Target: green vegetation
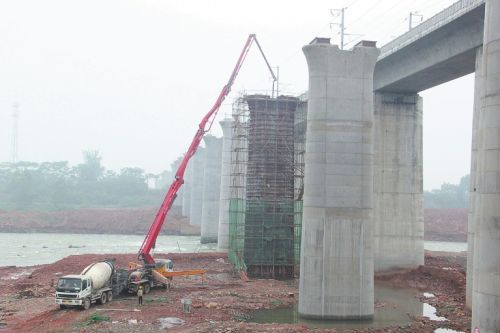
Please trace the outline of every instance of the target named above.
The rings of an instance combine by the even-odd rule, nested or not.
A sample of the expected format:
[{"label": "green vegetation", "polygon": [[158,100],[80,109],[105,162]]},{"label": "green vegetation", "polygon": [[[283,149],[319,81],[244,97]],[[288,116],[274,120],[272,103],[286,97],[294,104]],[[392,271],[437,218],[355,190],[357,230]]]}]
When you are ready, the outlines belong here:
[{"label": "green vegetation", "polygon": [[124,168],[118,173],[104,168],[101,163],[101,157],[98,151],[85,151],[83,163],[72,167],[65,161],[36,163],[32,162],[0,163],[0,209],[7,210],[35,210],[42,211],[100,207],[105,208],[151,206],[159,205],[166,189],[152,189],[148,187],[148,182],[152,179],[161,181],[163,185],[171,182],[171,172],[165,172],[161,175],[146,174],[144,170],[139,168]]},{"label": "green vegetation", "polygon": [[427,208],[467,208],[469,204],[469,185],[470,179],[469,175],[465,175],[467,176],[462,177],[458,185],[447,183],[443,183],[440,189],[436,189],[429,191],[424,191],[424,206]]},{"label": "green vegetation", "polygon": [[[159,175],[146,174],[143,169],[128,167],[116,172],[104,168],[101,163],[102,158],[98,151],[84,151],[84,162],[75,166],[70,166],[67,161],[38,163],[32,162],[0,163],[0,210],[28,210],[47,211],[86,208],[111,208],[153,206],[159,205],[172,179],[172,172],[166,171]],[[424,192],[424,207],[429,208],[467,208],[469,203],[469,175],[465,175],[458,184],[443,183],[440,188]],[[148,187],[148,182],[154,179],[157,184],[161,184],[159,189],[152,189]],[[172,163],[172,167],[176,168],[180,161],[179,159]],[[233,215],[238,212],[233,210]]]},{"label": "green vegetation", "polygon": [[242,313],[244,312],[235,311],[235,313],[233,315],[232,319],[236,321],[249,321],[251,318],[252,317],[248,314]]},{"label": "green vegetation", "polygon": [[77,323],[78,324],[74,325],[80,328],[92,325],[92,324],[105,321],[109,321],[110,319],[110,317],[109,316],[101,315],[96,312],[93,313],[93,314],[88,317],[85,321]]}]

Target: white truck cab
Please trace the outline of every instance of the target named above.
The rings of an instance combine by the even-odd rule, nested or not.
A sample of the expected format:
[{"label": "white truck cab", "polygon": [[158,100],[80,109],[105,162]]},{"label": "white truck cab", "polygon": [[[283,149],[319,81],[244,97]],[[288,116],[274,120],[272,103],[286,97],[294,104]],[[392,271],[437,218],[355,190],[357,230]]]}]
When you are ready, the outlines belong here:
[{"label": "white truck cab", "polygon": [[[88,276],[82,275],[67,275],[59,278],[56,290],[56,304],[59,304],[62,309],[68,306],[81,306],[86,309],[90,308],[90,304],[96,300],[95,296],[95,292],[92,287],[92,280]],[[103,288],[106,289],[111,290],[110,288]]]}]

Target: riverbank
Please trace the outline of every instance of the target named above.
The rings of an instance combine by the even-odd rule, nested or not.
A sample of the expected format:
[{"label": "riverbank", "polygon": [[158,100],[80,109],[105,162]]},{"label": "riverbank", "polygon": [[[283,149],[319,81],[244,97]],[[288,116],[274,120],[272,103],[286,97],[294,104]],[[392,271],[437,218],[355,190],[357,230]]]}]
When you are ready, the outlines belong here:
[{"label": "riverbank", "polygon": [[[146,207],[142,208],[118,209],[113,208],[107,209],[85,209],[61,211],[48,211],[44,212],[32,211],[0,211],[0,232],[9,233],[63,233],[86,234],[114,234],[137,235],[145,235],[154,219],[158,208],[154,207]],[[174,206],[169,213],[161,233],[167,235],[177,235],[192,236],[200,234],[200,226],[189,225],[189,219],[181,215],[181,207]]]},{"label": "riverbank", "polygon": [[[144,208],[118,209],[86,209],[63,211],[42,212],[28,211],[0,211],[0,232],[21,233],[65,233],[88,234],[112,234],[145,235],[155,217],[158,207],[146,207]],[[451,209],[424,209],[425,240],[434,241],[467,242],[467,209],[455,208]],[[174,235],[200,235],[200,226],[189,225],[189,218],[182,216],[180,207],[174,206],[168,216],[161,234]]]},{"label": "riverbank", "polygon": [[[203,268],[207,270],[206,282],[202,283],[198,278],[175,278],[171,290],[154,290],[145,297],[144,307],[137,307],[135,297],[125,295],[106,305],[93,306],[89,311],[72,310],[59,310],[54,303],[52,286],[60,275],[78,272],[90,262],[107,257],[115,257],[119,266],[123,267],[136,259],[134,254],[98,255],[92,254],[67,257],[52,264],[20,268],[12,267],[0,267],[0,323],[3,327],[2,332],[99,332],[158,332],[168,316],[181,319],[182,324],[171,330],[177,332],[310,332],[314,330],[301,324],[260,324],[247,322],[255,310],[292,307],[298,300],[298,280],[283,281],[254,279],[242,280],[234,273],[224,253],[174,254],[162,255],[174,261],[176,269]],[[408,318],[408,324],[382,328],[352,330],[318,329],[313,332],[412,332],[432,332],[437,328],[447,328],[467,332],[470,324],[470,312],[464,309],[465,285],[464,254],[434,253],[426,252],[426,265],[415,270],[377,276],[376,281],[390,286],[419,289],[422,300],[437,308],[437,315],[446,317],[447,321],[436,321],[424,316],[412,316]],[[191,313],[182,313],[181,298],[192,298],[193,306]],[[376,302],[377,307],[389,307],[393,305]],[[426,298],[422,292],[432,294],[433,298]]]}]

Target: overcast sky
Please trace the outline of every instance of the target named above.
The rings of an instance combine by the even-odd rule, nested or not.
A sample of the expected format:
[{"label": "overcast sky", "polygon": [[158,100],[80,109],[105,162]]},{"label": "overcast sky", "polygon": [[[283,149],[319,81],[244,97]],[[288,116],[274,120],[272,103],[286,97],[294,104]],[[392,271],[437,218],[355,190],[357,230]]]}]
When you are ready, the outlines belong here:
[{"label": "overcast sky", "polygon": [[[13,102],[19,102],[19,159],[33,161],[51,161],[66,160],[73,164],[82,162],[82,150],[97,149],[102,153],[104,166],[114,170],[129,166],[137,166],[154,173],[167,169],[172,161],[186,150],[201,118],[210,108],[229,75],[249,33],[256,33],[272,66],[279,66],[281,90],[290,93],[303,93],[307,88],[307,66],[300,48],[317,36],[334,37],[334,42],[338,42],[337,30],[329,24],[339,20],[331,15],[330,9],[346,7],[347,41],[363,39],[377,40],[382,45],[408,29],[408,14],[416,10],[426,18],[452,4],[453,0],[390,0],[302,1],[226,0],[220,1],[116,0],[4,0],[0,2],[0,161],[10,161]],[[469,171],[473,86],[473,76],[468,76],[421,93],[424,98],[424,189],[436,188],[443,182],[456,182]],[[253,48],[218,119],[231,112],[230,104],[239,90],[270,90],[271,78],[257,51]],[[221,135],[217,125],[213,134]]]}]

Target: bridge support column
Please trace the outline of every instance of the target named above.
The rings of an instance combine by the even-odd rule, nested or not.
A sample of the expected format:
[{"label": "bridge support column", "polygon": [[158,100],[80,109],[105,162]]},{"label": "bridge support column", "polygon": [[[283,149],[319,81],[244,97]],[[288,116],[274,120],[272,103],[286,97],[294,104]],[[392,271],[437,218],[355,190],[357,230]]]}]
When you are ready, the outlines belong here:
[{"label": "bridge support column", "polygon": [[192,176],[192,166],[193,160],[191,160],[188,164],[188,165],[185,171],[184,178],[184,182],[183,186],[184,190],[184,194],[182,198],[182,215],[185,216],[189,217],[190,215],[190,209],[191,191],[192,181],[193,183]]},{"label": "bridge support column", "polygon": [[424,249],[423,194],[422,98],[416,94],[375,93],[374,133],[374,266],[375,272],[406,268],[414,268],[424,264]]},{"label": "bridge support column", "polygon": [[222,144],[222,139],[207,134],[204,138],[206,149],[203,186],[203,203],[201,219],[201,243],[217,243],[218,228],[219,220],[220,187],[221,179],[221,166]]},{"label": "bridge support column", "polygon": [[192,184],[191,188],[190,211],[190,224],[200,226],[201,224],[202,202],[203,194],[202,196],[204,176],[204,172],[205,148],[200,147],[192,158],[190,163],[192,166]]},{"label": "bridge support column", "polygon": [[473,275],[474,251],[474,245],[475,229],[474,218],[476,202],[477,176],[477,163],[478,135],[479,117],[481,106],[481,94],[483,90],[483,81],[482,64],[483,50],[481,46],[477,51],[476,58],[475,83],[474,102],[471,149],[471,165],[470,174],[469,197],[468,230],[467,243],[468,243],[467,252],[467,264],[466,287],[466,305],[470,310],[472,307]]},{"label": "bridge support column", "polygon": [[299,315],[303,317],[326,319],[350,319],[371,318],[374,313],[374,290],[372,234],[373,176],[373,71],[380,50],[373,47],[356,47],[351,51],[342,51],[336,46],[316,40],[303,48],[309,68],[309,92],[305,157],[304,197],[299,294]]},{"label": "bridge support column", "polygon": [[500,0],[486,0],[483,51],[483,64],[484,85],[482,90],[478,132],[477,173],[477,180],[476,203],[474,216],[475,232],[474,252],[478,260],[474,260],[472,326],[472,332],[477,326],[481,333],[495,333],[500,332]]},{"label": "bridge support column", "polygon": [[217,242],[219,250],[227,252],[229,247],[229,213],[230,193],[231,159],[232,133],[232,126],[233,122],[232,119],[225,119],[220,122],[223,131],[222,154],[221,180],[220,191],[219,221],[218,236]]}]

